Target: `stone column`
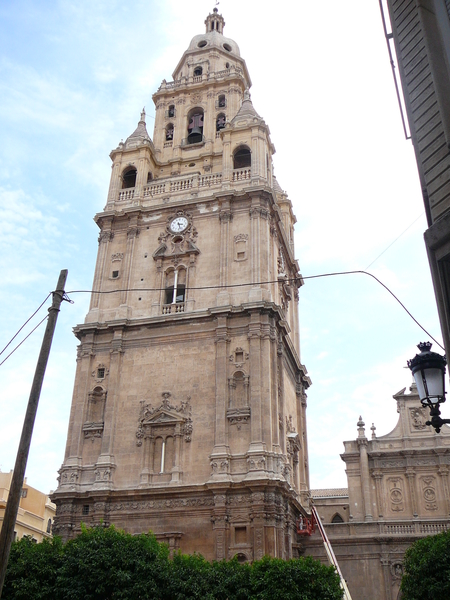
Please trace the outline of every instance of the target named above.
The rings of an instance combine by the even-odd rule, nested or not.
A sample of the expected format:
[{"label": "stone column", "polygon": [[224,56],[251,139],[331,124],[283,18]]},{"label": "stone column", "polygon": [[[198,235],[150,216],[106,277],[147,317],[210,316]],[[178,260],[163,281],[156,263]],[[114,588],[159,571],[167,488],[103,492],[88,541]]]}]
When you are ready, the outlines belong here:
[{"label": "stone column", "polygon": [[368,459],[367,449],[368,441],[365,435],[364,423],[360,417],[358,424],[358,437],[357,441],[360,454],[360,463],[361,481],[363,494],[365,517],[365,521],[373,521],[371,501],[370,484],[370,479]]},{"label": "stone column", "polygon": [[405,474],[408,481],[409,490],[411,501],[412,512],[414,517],[418,517],[418,508],[416,494],[416,490],[415,488],[416,484],[415,482],[416,474],[413,468],[408,467]]},{"label": "stone column", "polygon": [[383,474],[381,470],[375,470],[372,472],[372,476],[375,481],[376,493],[378,513],[378,517],[383,517],[384,511],[384,502],[382,490],[382,482]]},{"label": "stone column", "polygon": [[[93,286],[93,290],[101,290],[103,280],[107,263],[107,259],[109,252],[110,241],[114,238],[114,234],[111,228],[111,221],[109,220],[101,227],[103,227],[98,239],[99,243],[98,257],[94,277]],[[90,312],[96,309],[98,318],[98,312],[100,300],[100,294],[93,293],[91,297],[90,308]]]},{"label": "stone column", "polygon": [[450,502],[449,485],[448,478],[449,472],[449,468],[445,465],[439,465],[438,473],[441,479],[446,503],[447,514],[450,514]]},{"label": "stone column", "polygon": [[119,315],[126,318],[129,316],[127,311],[128,305],[128,301],[130,292],[126,291],[130,288],[131,278],[132,264],[136,237],[140,234],[137,225],[138,216],[136,214],[130,221],[129,227],[127,231],[127,244],[124,263],[123,264],[122,283],[121,287],[123,291],[121,292],[120,305],[125,308],[125,314]]},{"label": "stone column", "polygon": [[213,514],[211,518],[213,525],[213,530],[215,546],[215,560],[223,560],[228,558],[228,531],[229,527],[228,522],[228,518],[226,506],[227,499],[226,498],[226,492],[219,492],[214,494],[214,507]]},{"label": "stone column", "polygon": [[[232,219],[231,204],[231,198],[221,201],[221,209],[219,214],[220,224],[220,244],[219,267],[219,286],[227,286],[229,283],[229,271],[228,267],[230,259],[229,252],[230,223]],[[230,304],[230,288],[224,287],[219,290],[217,296],[217,306],[225,306]]]},{"label": "stone column", "polygon": [[215,427],[215,444],[212,452],[210,456],[212,467],[212,471],[211,480],[230,481],[229,468],[229,450],[227,436],[227,419],[226,415],[227,407],[228,386],[227,375],[229,338],[228,336],[227,319],[226,315],[217,317],[216,337],[215,341],[216,347],[216,366],[215,381],[216,385]]}]

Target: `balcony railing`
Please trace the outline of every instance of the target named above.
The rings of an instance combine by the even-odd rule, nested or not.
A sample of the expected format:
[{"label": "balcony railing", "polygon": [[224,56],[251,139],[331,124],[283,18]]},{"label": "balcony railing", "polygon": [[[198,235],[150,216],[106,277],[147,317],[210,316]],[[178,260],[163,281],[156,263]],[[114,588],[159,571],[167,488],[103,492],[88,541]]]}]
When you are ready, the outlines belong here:
[{"label": "balcony railing", "polygon": [[119,196],[117,200],[122,201],[130,200],[134,198],[135,188],[130,188],[126,189],[119,192]]},{"label": "balcony railing", "polygon": [[233,171],[233,175],[232,180],[234,182],[246,180],[250,180],[251,178],[251,168],[249,167],[247,168],[241,169],[237,169]]},{"label": "balcony railing", "polygon": [[181,313],[185,312],[185,303],[181,303],[164,304],[162,307],[162,314],[166,315],[169,314],[174,314]]}]

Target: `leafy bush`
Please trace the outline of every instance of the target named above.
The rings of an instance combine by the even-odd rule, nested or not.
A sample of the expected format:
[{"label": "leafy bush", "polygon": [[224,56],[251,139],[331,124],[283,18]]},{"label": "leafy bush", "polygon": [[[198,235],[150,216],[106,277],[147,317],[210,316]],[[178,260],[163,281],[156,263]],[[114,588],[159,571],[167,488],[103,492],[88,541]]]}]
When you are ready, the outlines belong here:
[{"label": "leafy bush", "polygon": [[421,539],[414,543],[406,552],[404,562],[405,571],[401,586],[403,600],[448,600],[450,596],[450,530],[439,534]]},{"label": "leafy bush", "polygon": [[167,546],[158,543],[153,534],[130,535],[110,527],[84,528],[78,537],[64,544],[57,537],[37,544],[26,538],[13,544],[2,596],[3,600],[136,600],[288,600],[342,600],[342,594],[338,577],[333,567],[327,567],[310,557],[286,561],[267,557],[252,564],[240,564],[236,559],[211,563],[198,554],[190,555],[177,554],[170,561]]}]

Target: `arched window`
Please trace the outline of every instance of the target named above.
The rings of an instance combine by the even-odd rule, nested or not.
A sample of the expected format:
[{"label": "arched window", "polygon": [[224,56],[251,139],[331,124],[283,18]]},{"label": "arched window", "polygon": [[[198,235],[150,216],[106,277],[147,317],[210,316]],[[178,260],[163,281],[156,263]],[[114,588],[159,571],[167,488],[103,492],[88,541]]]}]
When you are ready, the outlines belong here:
[{"label": "arched window", "polygon": [[174,269],[170,270],[166,273],[164,305],[171,304],[184,303],[185,299],[186,275],[186,271],[184,268]]},{"label": "arched window", "polygon": [[165,137],[166,141],[171,141],[173,140],[174,132],[174,125],[171,123],[169,123],[166,128],[166,132]]},{"label": "arched window", "polygon": [[151,182],[153,180],[153,176],[152,172],[148,172],[147,179],[147,183]]},{"label": "arched window", "polygon": [[47,523],[47,527],[46,532],[50,534],[51,532],[52,525],[52,521],[51,518],[49,518]]},{"label": "arched window", "polygon": [[225,128],[226,118],[225,114],[222,113],[218,115],[216,121],[216,131],[220,131],[220,130]]},{"label": "arched window", "polygon": [[194,70],[194,75],[195,77],[200,76],[201,76],[203,71],[202,67],[196,67]]},{"label": "arched window", "polygon": [[221,94],[223,95],[219,95],[218,100],[218,107],[221,108],[225,107],[226,105],[226,100],[225,95]]},{"label": "arched window", "polygon": [[331,522],[334,523],[344,523],[344,519],[342,517],[339,513],[336,513],[333,517]]},{"label": "arched window", "polygon": [[135,167],[129,167],[123,172],[122,177],[122,189],[130,188],[135,187],[136,183],[137,171]]},{"label": "arched window", "polygon": [[203,141],[203,121],[204,113],[201,108],[196,108],[192,110],[189,116],[188,123],[188,136],[187,138],[188,144],[198,143]]},{"label": "arched window", "polygon": [[168,107],[168,111],[167,115],[169,118],[173,118],[175,115],[175,106],[173,105],[171,105]]},{"label": "arched window", "polygon": [[248,167],[251,167],[251,153],[248,147],[243,146],[237,149],[233,156],[234,162],[234,169],[240,169]]}]

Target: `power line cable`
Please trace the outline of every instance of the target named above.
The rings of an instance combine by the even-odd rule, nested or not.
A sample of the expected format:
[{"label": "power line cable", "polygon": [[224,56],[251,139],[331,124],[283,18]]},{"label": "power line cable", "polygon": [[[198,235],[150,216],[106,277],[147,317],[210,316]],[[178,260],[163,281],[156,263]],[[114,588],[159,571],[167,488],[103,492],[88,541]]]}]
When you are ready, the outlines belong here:
[{"label": "power line cable", "polygon": [[[363,270],[354,270],[352,271],[334,272],[308,276],[302,276],[277,280],[236,284],[192,287],[186,287],[185,290],[197,290],[220,289],[233,288],[258,285],[265,285],[279,283],[291,283],[296,284],[300,281],[308,279],[313,279],[340,275],[361,274],[368,275],[378,282],[382,287],[386,289],[405,311],[416,324],[441,348],[445,351],[444,346],[433,337],[419,322],[393,292],[380,280],[373,274]],[[67,294],[83,293],[100,294],[106,294],[122,292],[143,292],[147,291],[154,292],[161,292],[165,288],[124,288],[126,289],[108,290],[104,291],[96,290],[72,290],[67,292]]]},{"label": "power line cable", "polygon": [[46,315],[20,343],[11,351],[9,355],[7,355],[5,359],[0,363],[1,367],[6,361],[32,334],[44,321],[48,319],[48,315]]},{"label": "power line cable", "polygon": [[401,233],[398,237],[394,239],[392,243],[387,246],[373,261],[365,268],[366,270],[370,268],[392,245],[394,245],[397,240],[401,237],[421,218],[424,213],[422,211],[419,216]]},{"label": "power line cable", "polygon": [[3,354],[3,353],[14,340],[27,324],[39,311],[45,303],[50,296],[51,296],[52,292],[50,292],[44,300],[31,316],[29,317],[16,333],[11,339],[5,347],[0,351],[0,355]]}]

